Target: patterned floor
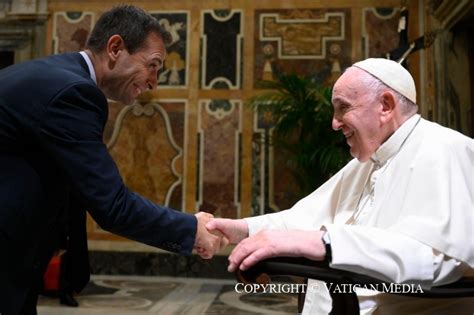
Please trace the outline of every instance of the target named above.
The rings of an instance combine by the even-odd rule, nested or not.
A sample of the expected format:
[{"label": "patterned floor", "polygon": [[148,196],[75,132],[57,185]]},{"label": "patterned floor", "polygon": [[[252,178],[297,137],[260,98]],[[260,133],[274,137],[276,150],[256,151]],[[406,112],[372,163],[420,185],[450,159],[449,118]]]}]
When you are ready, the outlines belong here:
[{"label": "patterned floor", "polygon": [[60,305],[58,299],[46,297],[40,297],[38,309],[38,315],[93,315],[97,314],[106,315],[127,315],[164,314],[168,315],[179,314],[224,314],[229,315],[264,314],[297,314],[297,296],[283,293],[267,293],[263,294],[253,293],[237,293],[235,289],[236,282],[232,280],[162,277],[126,276],[117,276],[97,275],[92,277],[91,281],[86,289],[77,298],[80,306],[76,308]]}]

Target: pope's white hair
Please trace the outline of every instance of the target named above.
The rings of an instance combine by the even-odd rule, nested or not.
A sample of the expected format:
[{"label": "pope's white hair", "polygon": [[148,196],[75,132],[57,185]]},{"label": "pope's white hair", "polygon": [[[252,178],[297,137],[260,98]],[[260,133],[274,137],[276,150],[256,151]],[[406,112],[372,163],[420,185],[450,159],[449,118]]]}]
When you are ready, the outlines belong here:
[{"label": "pope's white hair", "polygon": [[[401,114],[405,116],[410,116],[414,114],[418,111],[418,106],[403,95],[390,87],[383,82],[366,71],[361,71],[366,74],[358,78],[362,83],[375,97],[381,94],[387,90],[391,91],[395,96],[397,102],[400,107]],[[352,68],[358,69],[360,68],[354,67],[347,68],[349,69]]]}]

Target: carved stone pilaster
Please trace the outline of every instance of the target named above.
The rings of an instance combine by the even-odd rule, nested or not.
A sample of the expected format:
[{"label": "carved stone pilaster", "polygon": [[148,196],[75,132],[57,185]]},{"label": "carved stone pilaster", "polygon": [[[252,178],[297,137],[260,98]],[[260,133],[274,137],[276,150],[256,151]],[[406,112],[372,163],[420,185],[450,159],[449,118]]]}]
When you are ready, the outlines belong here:
[{"label": "carved stone pilaster", "polygon": [[433,51],[433,79],[434,87],[433,100],[435,105],[433,109],[433,119],[441,124],[457,130],[469,136],[474,136],[474,118],[471,91],[471,87],[474,78],[469,70],[472,66],[470,47],[471,35],[468,28],[463,27],[472,17],[474,6],[473,0],[460,0],[456,1],[446,0],[428,0],[429,11],[434,23],[438,29]]},{"label": "carved stone pilaster", "polygon": [[0,0],[0,50],[7,51],[15,51],[15,63],[26,60],[43,56],[44,52],[45,36],[46,32],[45,27],[45,23],[48,17],[47,6],[47,0]]},{"label": "carved stone pilaster", "polygon": [[456,1],[448,0],[430,0],[429,3],[430,12],[436,20],[440,21],[440,26],[445,29],[449,29],[460,20],[467,14],[469,13],[471,8],[474,7],[474,2],[471,0],[460,0]]}]

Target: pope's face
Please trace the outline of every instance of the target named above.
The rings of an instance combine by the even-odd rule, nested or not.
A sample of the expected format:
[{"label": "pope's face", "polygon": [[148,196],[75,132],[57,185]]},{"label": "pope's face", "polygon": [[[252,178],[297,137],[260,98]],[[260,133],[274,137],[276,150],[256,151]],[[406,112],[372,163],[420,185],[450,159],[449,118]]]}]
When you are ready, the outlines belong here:
[{"label": "pope's face", "polygon": [[121,102],[125,104],[131,104],[136,99],[138,95],[148,89],[154,89],[157,84],[157,73],[161,68],[165,58],[166,51],[163,41],[159,36],[152,32],[148,36],[143,46],[135,51],[132,55],[125,49],[122,50],[116,60],[113,68],[111,72],[107,86],[107,97]]},{"label": "pope's face", "polygon": [[334,109],[334,114],[332,122],[333,129],[342,131],[350,148],[350,152],[352,156],[362,162],[367,161],[380,145],[383,141],[382,128],[380,117],[381,105],[376,95],[370,91],[370,87],[364,86],[364,81],[360,79],[368,75],[363,70],[356,68],[349,68],[338,80],[333,87],[332,101]]}]

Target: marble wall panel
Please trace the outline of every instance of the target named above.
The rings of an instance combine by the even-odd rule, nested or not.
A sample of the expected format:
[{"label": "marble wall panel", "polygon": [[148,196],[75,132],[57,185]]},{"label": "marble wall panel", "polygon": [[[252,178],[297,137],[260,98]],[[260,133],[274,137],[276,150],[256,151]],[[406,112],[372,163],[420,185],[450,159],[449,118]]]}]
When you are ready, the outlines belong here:
[{"label": "marble wall panel", "polygon": [[115,124],[117,121],[119,114],[123,109],[126,105],[122,104],[122,103],[110,100],[108,100],[108,118],[104,131],[103,140],[106,144],[107,143],[111,140],[114,130]]},{"label": "marble wall panel", "polygon": [[242,38],[243,34],[243,14],[241,10],[203,10],[201,20],[201,53],[202,57],[201,66],[201,87],[204,89],[240,89],[242,80],[242,51],[243,42]]},{"label": "marble wall panel", "polygon": [[117,117],[114,128],[114,132],[108,143],[110,153],[115,160],[126,185],[132,190],[139,193],[154,202],[178,209],[182,209],[183,195],[182,191],[185,129],[184,123],[185,111],[185,102],[165,102],[160,104],[154,103],[149,103],[143,106],[138,104],[131,106],[124,107]]},{"label": "marble wall panel", "polygon": [[365,58],[372,57],[385,57],[385,54],[396,48],[399,42],[399,35],[398,31],[400,14],[398,9],[394,8],[379,8],[372,7],[363,9],[362,23],[363,49],[363,54]]},{"label": "marble wall panel", "polygon": [[350,27],[351,13],[350,9],[275,9],[271,10],[256,10],[255,19],[256,30],[255,35],[255,48],[254,87],[258,89],[258,82],[262,80],[273,80],[281,73],[289,73],[294,72],[304,76],[314,77],[315,81],[321,83],[332,84],[341,73],[341,69],[351,64],[351,31]]},{"label": "marble wall panel", "polygon": [[189,41],[189,32],[190,24],[188,11],[151,11],[151,15],[155,17],[163,27],[166,30],[171,34],[171,42],[166,47],[167,51],[167,55],[163,69],[158,72],[158,88],[185,88],[188,83],[188,73],[189,63],[188,59]]},{"label": "marble wall panel", "polygon": [[290,208],[297,200],[301,197],[297,189],[298,186],[287,164],[288,159],[283,152],[276,150],[272,145],[273,125],[268,114],[255,111],[254,116],[252,151],[252,215],[258,215],[271,213]]},{"label": "marble wall panel", "polygon": [[240,147],[241,125],[242,105],[240,101],[230,100],[204,100],[199,102],[198,117],[198,130],[199,134],[198,155],[199,162],[198,173],[198,190],[197,210],[206,211],[227,218],[238,218],[240,207],[239,201],[240,189]]},{"label": "marble wall panel", "polygon": [[54,12],[53,33],[53,53],[61,53],[78,51],[83,50],[88,36],[93,27],[95,14],[91,12]]},{"label": "marble wall panel", "polygon": [[[114,102],[109,102],[109,117],[105,128],[104,139],[111,155],[115,162],[126,185],[133,191],[158,204],[181,210],[184,202],[183,177],[183,165],[186,153],[185,136],[185,129],[186,101],[171,100],[158,103],[136,104],[129,106]],[[89,216],[88,233],[94,238],[118,238],[101,229]]]},{"label": "marble wall panel", "polygon": [[186,158],[186,153],[188,149],[186,134],[186,104],[184,101],[180,102],[172,101],[161,101],[160,104],[162,108],[166,111],[170,124],[171,133],[174,140],[178,147],[182,148],[182,154],[176,158],[174,165],[176,173],[180,174],[182,180],[179,184],[175,185],[169,197],[168,205],[175,209],[183,209],[184,200],[185,198],[183,184],[185,182],[184,173],[184,165]]}]

